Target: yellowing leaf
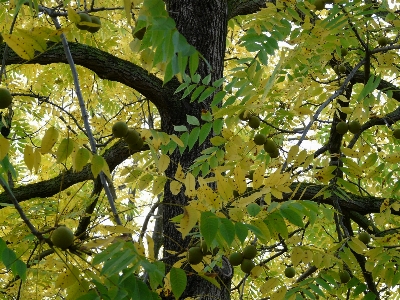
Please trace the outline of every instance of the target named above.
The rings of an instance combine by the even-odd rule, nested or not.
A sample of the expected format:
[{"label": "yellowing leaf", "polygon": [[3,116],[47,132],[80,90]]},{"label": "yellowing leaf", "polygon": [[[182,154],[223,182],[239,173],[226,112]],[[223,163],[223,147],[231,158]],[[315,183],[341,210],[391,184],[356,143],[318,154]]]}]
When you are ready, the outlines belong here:
[{"label": "yellowing leaf", "polygon": [[171,181],[170,184],[170,188],[171,192],[173,195],[177,195],[179,193],[182,186],[182,184],[180,182],[176,181]]},{"label": "yellowing leaf", "polygon": [[264,295],[271,292],[272,290],[280,284],[280,282],[278,278],[270,278],[261,286],[260,291],[263,295]]},{"label": "yellowing leaf", "polygon": [[295,145],[291,147],[288,153],[287,159],[287,163],[289,163],[296,157],[299,150],[299,146],[297,145]]},{"label": "yellowing leaf", "polygon": [[76,153],[74,158],[73,161],[74,168],[76,172],[78,172],[82,171],[83,167],[86,165],[90,158],[90,152],[88,149],[84,148],[80,148]]},{"label": "yellowing leaf", "polygon": [[184,144],[181,139],[174,134],[172,135],[170,135],[170,137],[178,146],[183,147],[184,147]]},{"label": "yellowing leaf", "polygon": [[98,178],[97,177],[102,170],[105,163],[105,162],[102,156],[96,154],[94,155],[93,156],[91,162],[91,170],[94,177],[94,178]]},{"label": "yellowing leaf", "polygon": [[313,111],[306,107],[297,107],[293,109],[295,110],[293,111],[295,111],[300,115],[312,115],[313,113]]},{"label": "yellowing leaf", "polygon": [[29,170],[30,170],[31,172],[34,165],[35,156],[34,158],[33,148],[30,145],[27,144],[25,147],[24,152],[24,161]]},{"label": "yellowing leaf", "polygon": [[77,12],[73,9],[70,6],[67,11],[68,15],[68,19],[75,23],[80,23],[81,19],[81,18]]},{"label": "yellowing leaf", "polygon": [[163,172],[167,169],[170,162],[170,159],[168,155],[162,154],[159,159],[158,162],[158,168],[159,172]]},{"label": "yellowing leaf", "polygon": [[253,188],[257,189],[262,186],[264,182],[265,164],[263,163],[259,165],[253,174]]},{"label": "yellowing leaf", "polygon": [[400,162],[400,154],[396,153],[392,154],[388,154],[384,159],[386,161],[390,163],[396,163]]},{"label": "yellowing leaf", "polygon": [[303,248],[298,247],[294,247],[291,254],[291,259],[294,266],[294,267],[298,265],[301,261],[303,258],[304,253],[302,249]]},{"label": "yellowing leaf", "polygon": [[111,180],[112,180],[111,174],[109,168],[108,163],[105,161],[103,157],[102,158],[104,162],[102,169],[103,173]]},{"label": "yellowing leaf", "polygon": [[36,148],[34,152],[34,167],[37,174],[38,171],[40,166],[41,160],[41,154],[40,149]]},{"label": "yellowing leaf", "polygon": [[366,245],[357,238],[353,238],[353,239],[347,242],[350,248],[355,252],[359,254],[363,254],[364,251],[367,250],[367,249]]},{"label": "yellowing leaf", "polygon": [[117,225],[113,226],[104,225],[103,228],[108,231],[110,232],[117,233],[134,233],[134,231],[125,227],[121,225]]},{"label": "yellowing leaf", "polygon": [[165,183],[166,183],[167,179],[166,177],[161,176],[156,178],[153,181],[153,186],[152,193],[155,195],[157,195],[163,191]]},{"label": "yellowing leaf", "polygon": [[213,137],[210,139],[211,143],[215,146],[219,146],[225,143],[226,143],[226,139],[220,136],[217,136]]},{"label": "yellowing leaf", "polygon": [[154,260],[155,259],[154,254],[154,241],[150,235],[146,234],[147,247],[149,255],[148,255],[150,260]]},{"label": "yellowing leaf", "polygon": [[175,175],[175,179],[179,181],[183,182],[184,178],[185,180],[185,175],[179,162],[178,165]]},{"label": "yellowing leaf", "polygon": [[245,173],[242,169],[239,164],[237,164],[234,170],[235,183],[235,187],[239,194],[243,194],[246,190],[247,186],[245,178]]},{"label": "yellowing leaf", "polygon": [[187,173],[184,181],[185,187],[185,195],[189,196],[190,197],[194,196],[196,193],[196,180],[193,174],[189,173]]},{"label": "yellowing leaf", "polygon": [[33,59],[34,57],[35,49],[21,37],[14,34],[10,34],[2,33],[2,36],[9,47],[19,56],[23,59],[28,60]]},{"label": "yellowing leaf", "polygon": [[55,283],[55,288],[60,289],[64,289],[68,287],[73,285],[79,278],[79,274],[80,272],[78,268],[72,265],[67,265],[67,270],[59,275]]},{"label": "yellowing leaf", "polygon": [[273,300],[281,300],[285,298],[286,293],[287,289],[286,286],[284,286],[280,287],[273,295],[271,295],[270,299]]},{"label": "yellowing leaf", "polygon": [[182,238],[185,238],[200,219],[200,212],[189,205],[184,207],[183,208],[183,216],[180,221],[180,228],[179,230],[182,234]]},{"label": "yellowing leaf", "polygon": [[45,134],[42,140],[41,149],[41,153],[44,154],[45,154],[51,151],[52,148],[58,139],[59,133],[55,128],[56,127],[50,127],[45,133]]},{"label": "yellowing leaf", "polygon": [[10,144],[9,140],[8,140],[1,135],[0,136],[0,160],[1,160],[7,155],[9,148]]},{"label": "yellowing leaf", "polygon": [[61,142],[58,148],[56,153],[57,159],[57,163],[64,162],[72,152],[74,147],[74,143],[71,139],[67,138],[64,138]]}]

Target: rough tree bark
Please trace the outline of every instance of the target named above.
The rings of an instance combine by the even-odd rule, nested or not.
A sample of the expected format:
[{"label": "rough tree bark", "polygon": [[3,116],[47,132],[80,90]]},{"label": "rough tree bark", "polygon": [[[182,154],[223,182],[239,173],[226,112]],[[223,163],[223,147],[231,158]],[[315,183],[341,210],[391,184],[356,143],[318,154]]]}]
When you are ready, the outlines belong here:
[{"label": "rough tree bark", "polygon": [[[182,35],[202,54],[209,65],[205,61],[201,61],[197,72],[203,78],[211,73],[212,81],[222,78],[225,48],[225,42],[227,31],[228,11],[227,2],[218,0],[171,0],[165,1],[168,13],[175,20],[177,28]],[[185,251],[190,241],[188,238],[182,239],[182,236],[170,219],[184,212],[181,207],[189,201],[184,193],[184,187],[178,195],[172,195],[169,186],[169,182],[167,182],[164,192],[163,224],[164,246],[164,257],[168,257],[170,251]],[[197,299],[230,299],[230,287],[232,272],[230,266],[225,259],[222,268],[216,270],[221,282],[221,290],[197,276],[188,276],[187,288],[182,296],[182,300],[186,297],[197,297]],[[180,109],[173,110],[169,109],[160,109],[162,131],[171,134],[175,133],[173,125],[185,124],[190,129],[190,125],[186,123],[186,115],[196,116],[201,121],[201,110],[210,110],[211,96],[202,103],[190,102],[190,98],[180,100]],[[185,150],[181,155],[177,149],[171,157],[170,167],[166,171],[167,178],[174,178],[179,163],[186,171],[200,155],[202,150],[210,146],[209,138],[200,146],[196,145],[191,151]],[[178,258],[172,256],[166,261],[167,272]],[[170,296],[165,296],[164,299],[174,299]]]}]

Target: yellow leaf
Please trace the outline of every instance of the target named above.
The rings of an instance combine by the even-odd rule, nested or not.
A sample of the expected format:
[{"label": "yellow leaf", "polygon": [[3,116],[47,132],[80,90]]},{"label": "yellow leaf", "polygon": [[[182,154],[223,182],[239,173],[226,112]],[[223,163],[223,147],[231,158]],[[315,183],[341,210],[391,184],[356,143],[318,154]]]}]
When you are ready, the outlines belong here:
[{"label": "yellow leaf", "polygon": [[264,295],[271,292],[276,287],[280,284],[280,282],[278,278],[270,278],[261,286],[260,291],[263,295]]},{"label": "yellow leaf", "polygon": [[182,184],[180,182],[176,181],[171,181],[170,184],[170,188],[171,192],[173,195],[177,195],[179,193],[182,186]]},{"label": "yellow leaf", "polygon": [[239,194],[243,194],[246,190],[247,186],[245,177],[245,173],[242,169],[239,164],[237,164],[234,170],[235,186],[235,187]]},{"label": "yellow leaf", "polygon": [[64,138],[61,142],[58,148],[56,153],[57,159],[57,163],[64,162],[72,152],[74,147],[74,143],[71,139],[67,138]]},{"label": "yellow leaf", "polygon": [[130,26],[131,20],[131,15],[132,1],[130,0],[124,0],[124,7],[127,20],[127,22]]},{"label": "yellow leaf", "polygon": [[111,244],[115,239],[116,238],[112,236],[104,239],[98,239],[92,240],[87,243],[86,242],[83,246],[88,249],[101,247],[104,246]]},{"label": "yellow leaf", "polygon": [[278,199],[283,199],[283,197],[282,192],[281,192],[278,190],[274,188],[271,188],[271,192],[272,196],[276,197]]},{"label": "yellow leaf", "polygon": [[25,30],[20,28],[16,31],[18,34],[24,41],[27,44],[35,50],[42,52],[46,50],[47,48],[47,44],[45,39],[39,35],[35,35],[32,31]]},{"label": "yellow leaf", "polygon": [[225,143],[226,143],[226,139],[222,138],[224,137],[219,136],[215,136],[210,139],[210,142],[215,146],[219,146]]},{"label": "yellow leaf", "polygon": [[180,221],[180,227],[179,231],[181,232],[182,236],[182,238],[185,238],[196,224],[198,221],[200,217],[200,212],[189,205],[184,207],[183,208],[183,216]]},{"label": "yellow leaf", "polygon": [[25,40],[21,37],[14,34],[13,35],[4,33],[2,33],[2,36],[9,47],[19,56],[23,59],[28,60],[33,59],[34,57],[35,50],[32,46],[27,43],[25,43]]},{"label": "yellow leaf", "polygon": [[307,152],[306,150],[302,150],[299,154],[296,159],[295,166],[299,166],[300,165],[304,162],[307,157]]},{"label": "yellow leaf", "polygon": [[298,265],[301,261],[303,258],[304,253],[302,249],[303,248],[298,247],[294,247],[291,254],[291,259],[294,267]]},{"label": "yellow leaf", "polygon": [[298,111],[296,112],[300,115],[312,115],[313,113],[313,111],[306,107],[298,107],[293,109],[296,111]]},{"label": "yellow leaf", "polygon": [[0,160],[1,160],[7,155],[9,148],[10,144],[9,140],[8,140],[1,135],[0,136]]},{"label": "yellow leaf", "polygon": [[102,156],[96,154],[94,155],[93,156],[91,162],[91,170],[94,177],[94,178],[98,178],[97,177],[102,170],[103,167],[105,162]]},{"label": "yellow leaf", "polygon": [[41,160],[41,154],[40,149],[36,148],[34,154],[34,167],[37,174],[38,171],[40,166]]},{"label": "yellow leaf", "polygon": [[185,175],[179,162],[178,165],[175,175],[175,179],[179,181],[183,182],[184,178],[185,180]]},{"label": "yellow leaf", "polygon": [[323,261],[323,257],[322,253],[318,252],[315,252],[313,256],[313,265],[314,265],[318,268],[320,268],[322,265]]},{"label": "yellow leaf", "polygon": [[108,164],[104,159],[102,156],[104,163],[102,169],[103,172],[111,181],[112,179],[111,175]]},{"label": "yellow leaf", "polygon": [[265,164],[263,162],[262,164],[258,166],[253,175],[253,188],[256,189],[257,189],[263,185],[264,181],[265,168]]},{"label": "yellow leaf", "polygon": [[351,249],[355,252],[359,254],[363,254],[366,249],[367,251],[367,249],[366,245],[357,238],[353,238],[352,240],[348,241],[348,244]]},{"label": "yellow leaf", "polygon": [[185,195],[191,197],[195,195],[196,195],[196,180],[193,174],[189,173],[187,173],[184,181],[185,187]]},{"label": "yellow leaf", "polygon": [[153,261],[155,259],[154,254],[154,242],[150,235],[146,234],[147,247],[148,251],[148,258]]},{"label": "yellow leaf", "polygon": [[57,130],[52,126],[46,131],[44,136],[42,140],[41,147],[41,153],[44,154],[45,154],[51,151],[52,148],[56,142],[58,138],[59,134]]},{"label": "yellow leaf", "polygon": [[108,225],[104,225],[103,228],[108,231],[110,232],[117,233],[134,233],[134,231],[125,227],[121,225],[110,226]]},{"label": "yellow leaf", "polygon": [[284,286],[280,287],[273,295],[271,295],[270,299],[273,300],[281,300],[285,298],[286,293],[287,289],[286,286]]},{"label": "yellow leaf", "polygon": [[24,152],[24,161],[29,170],[32,171],[34,164],[35,159],[33,149],[30,145],[27,144],[25,147]]},{"label": "yellow leaf", "polygon": [[157,195],[163,191],[165,183],[166,183],[167,179],[166,177],[160,177],[162,176],[155,178],[153,181],[153,186],[152,193],[155,195]]},{"label": "yellow leaf", "polygon": [[224,176],[222,176],[219,172],[214,175],[216,175],[217,183],[217,189],[218,193],[221,197],[223,200],[227,201],[232,198],[233,190],[233,189],[229,184]]},{"label": "yellow leaf", "polygon": [[158,162],[158,166],[159,172],[163,172],[167,169],[170,162],[170,157],[164,154],[162,154],[159,159]]},{"label": "yellow leaf", "polygon": [[384,160],[390,163],[396,163],[400,162],[400,154],[396,153],[392,154],[388,154],[384,159],[386,159]]},{"label": "yellow leaf", "polygon": [[287,159],[287,163],[289,163],[296,157],[299,150],[299,146],[297,145],[293,145],[295,146],[291,147],[288,153]]},{"label": "yellow leaf", "polygon": [[354,108],[348,107],[340,107],[340,109],[343,113],[348,114],[352,114],[354,110]]},{"label": "yellow leaf", "polygon": [[153,179],[153,175],[151,174],[146,174],[141,177],[140,178],[138,182],[138,188],[141,190],[143,190],[147,188],[152,181]]},{"label": "yellow leaf", "polygon": [[342,153],[348,157],[352,157],[357,158],[359,157],[359,153],[356,151],[352,149],[348,148],[343,148],[341,149]]},{"label": "yellow leaf", "polygon": [[80,23],[81,19],[81,18],[77,12],[73,9],[70,6],[67,11],[68,15],[68,19],[75,23]]},{"label": "yellow leaf", "polygon": [[78,172],[82,171],[83,168],[87,163],[90,158],[90,152],[88,149],[84,148],[80,148],[75,155],[74,160],[73,158],[73,163],[75,171]]},{"label": "yellow leaf", "polygon": [[178,146],[183,147],[184,147],[184,144],[181,139],[174,134],[172,135],[170,135],[170,137]]},{"label": "yellow leaf", "polygon": [[78,268],[74,266],[69,264],[68,266],[67,264],[67,270],[59,275],[55,283],[55,288],[58,289],[64,289],[68,287],[73,285],[77,280],[78,282],[80,272]]}]

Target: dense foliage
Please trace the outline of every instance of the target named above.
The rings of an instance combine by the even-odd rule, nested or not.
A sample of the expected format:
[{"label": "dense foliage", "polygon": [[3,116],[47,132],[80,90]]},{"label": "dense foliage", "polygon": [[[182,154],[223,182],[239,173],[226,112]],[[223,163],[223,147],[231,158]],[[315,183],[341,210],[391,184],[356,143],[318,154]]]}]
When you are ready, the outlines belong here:
[{"label": "dense foliage", "polygon": [[399,218],[400,108],[399,53],[400,5],[394,1],[340,0],[278,1],[244,0],[124,0],[123,4],[108,0],[78,1],[2,0],[0,4],[0,57],[2,61],[0,83],[0,181],[3,191],[0,195],[0,269],[1,298],[8,299],[320,299],[398,299],[400,279]]}]

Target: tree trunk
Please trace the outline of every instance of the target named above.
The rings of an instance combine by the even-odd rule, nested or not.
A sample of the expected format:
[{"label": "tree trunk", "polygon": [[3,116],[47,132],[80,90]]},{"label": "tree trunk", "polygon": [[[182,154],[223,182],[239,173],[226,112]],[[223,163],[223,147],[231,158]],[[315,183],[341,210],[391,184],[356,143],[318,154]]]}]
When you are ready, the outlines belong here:
[{"label": "tree trunk", "polygon": [[[179,32],[184,35],[188,42],[195,47],[204,57],[212,68],[211,71],[205,61],[201,60],[197,71],[202,78],[211,73],[212,81],[219,79],[223,76],[223,63],[225,48],[225,42],[227,30],[227,6],[226,1],[216,0],[171,0],[165,1],[169,15],[175,20]],[[171,223],[170,219],[184,212],[181,207],[187,204],[188,200],[184,193],[184,186],[176,197],[171,193],[168,181],[164,191],[163,231],[164,239],[164,257],[171,257],[165,260],[167,272],[177,260],[169,251],[181,252],[186,250],[190,241],[187,237],[183,241],[181,233],[176,230],[175,224]],[[198,299],[230,299],[230,287],[233,270],[225,258],[222,268],[215,269],[222,289],[219,289],[207,281],[196,275],[188,276],[187,288],[181,298],[190,297]],[[174,103],[174,109],[168,108],[160,110],[163,131],[174,135],[174,125],[186,125],[190,131],[191,127],[186,122],[186,115],[196,116],[201,121],[201,110],[210,110],[211,97],[200,103],[194,102],[190,103],[190,99],[175,100],[180,103]],[[201,155],[201,151],[209,147],[210,143],[208,138],[201,146],[195,145],[190,151],[186,149],[182,154],[177,150],[172,154],[170,166],[166,171],[167,178],[174,178],[179,163],[185,172],[193,163],[195,159]],[[165,295],[163,299],[174,299]],[[188,265],[185,269],[190,270]]]}]

